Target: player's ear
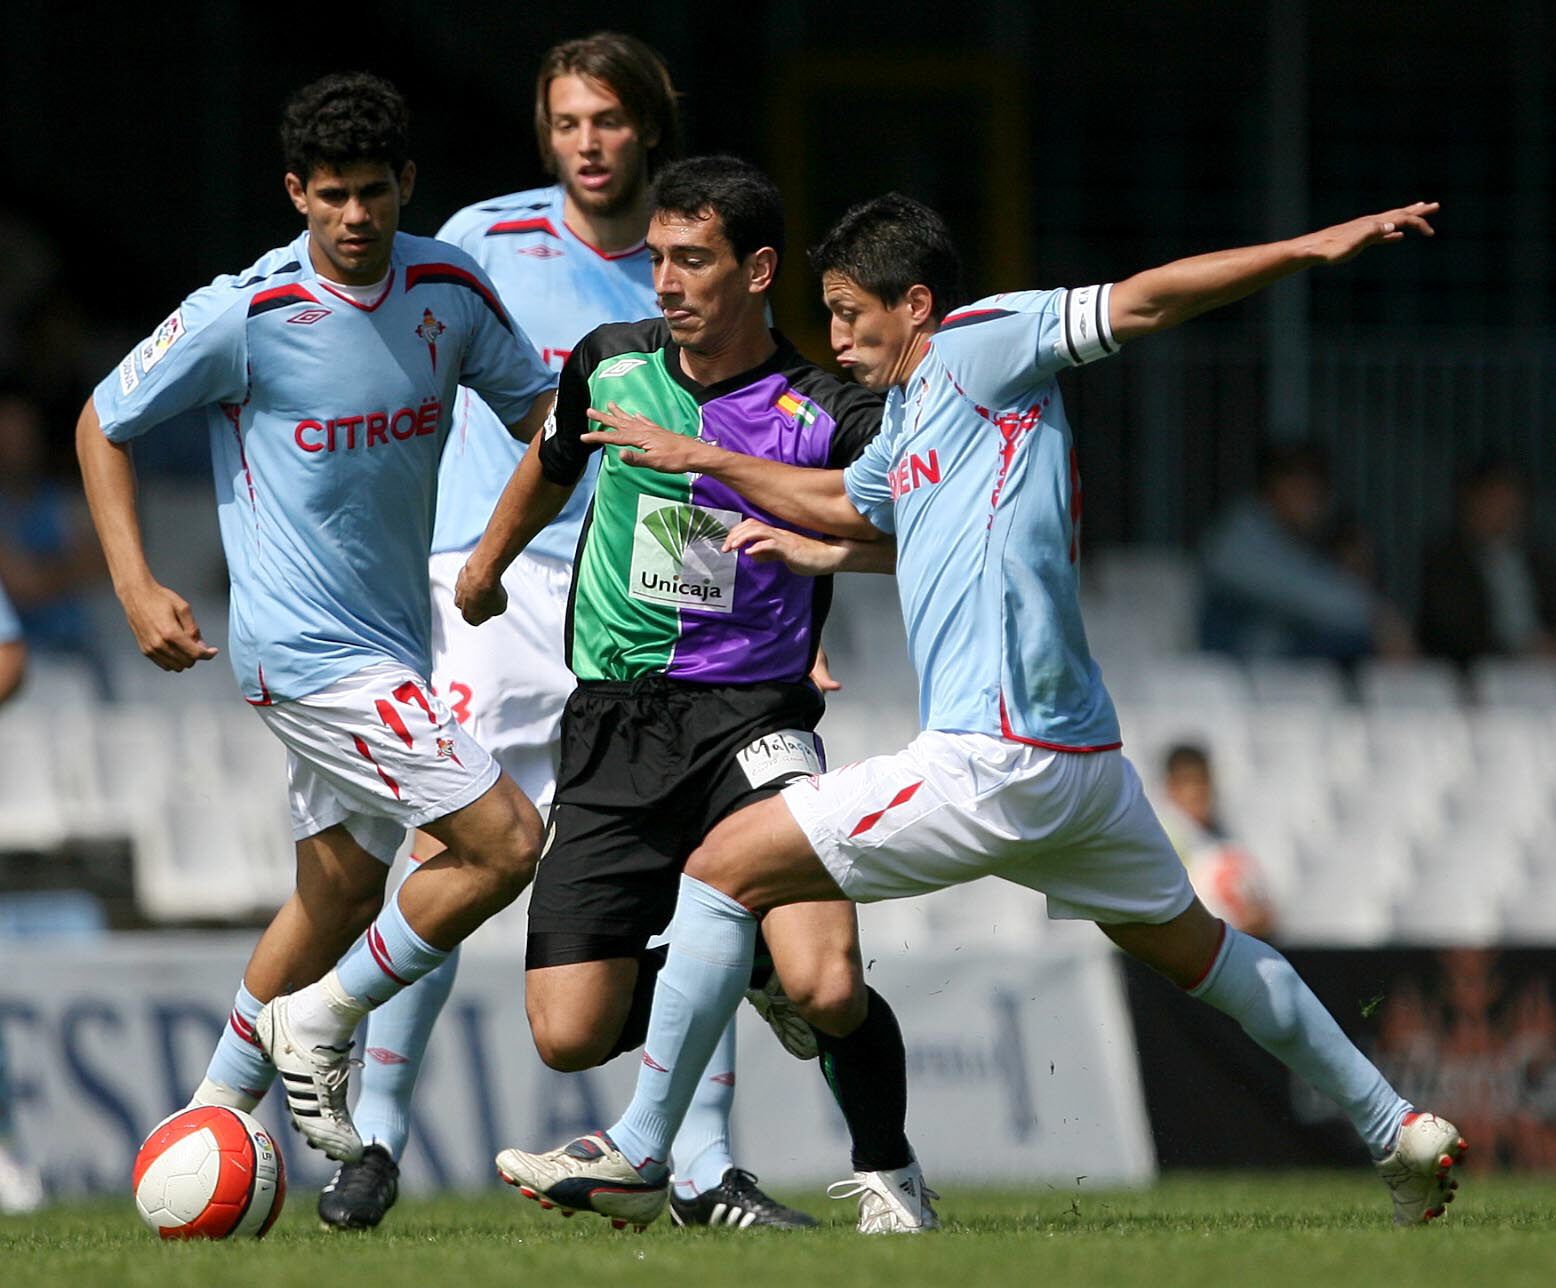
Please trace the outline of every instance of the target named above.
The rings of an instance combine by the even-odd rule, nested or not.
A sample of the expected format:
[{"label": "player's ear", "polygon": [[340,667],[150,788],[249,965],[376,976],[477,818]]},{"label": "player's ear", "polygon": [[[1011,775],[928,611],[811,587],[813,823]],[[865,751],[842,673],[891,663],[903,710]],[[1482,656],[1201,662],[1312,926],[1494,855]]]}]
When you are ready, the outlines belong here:
[{"label": "player's ear", "polygon": [[773,284],[777,269],[778,255],[776,249],[769,247],[764,247],[753,252],[746,258],[745,265],[749,290],[753,293],[760,293],[769,290]]},{"label": "player's ear", "polygon": [[306,217],[308,211],[305,180],[291,172],[287,172],[284,177],[284,185],[289,197],[298,213]]},{"label": "player's ear", "polygon": [[904,295],[904,302],[906,306],[910,323],[915,329],[927,324],[933,318],[934,302],[932,293],[928,287],[922,284],[916,284],[908,288]]},{"label": "player's ear", "polygon": [[408,204],[413,196],[416,174],[415,162],[407,160],[399,176],[400,200],[402,205]]}]

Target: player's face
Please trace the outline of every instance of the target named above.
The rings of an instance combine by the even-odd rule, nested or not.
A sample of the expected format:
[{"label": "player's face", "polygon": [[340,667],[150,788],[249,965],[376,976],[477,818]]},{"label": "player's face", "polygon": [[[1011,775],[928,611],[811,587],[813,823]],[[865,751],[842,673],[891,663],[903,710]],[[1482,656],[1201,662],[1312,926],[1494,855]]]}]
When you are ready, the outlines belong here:
[{"label": "player's face", "polygon": [[295,174],[287,173],[285,184],[295,206],[307,221],[314,267],[323,275],[349,285],[372,285],[387,273],[402,205],[409,201],[414,186],[415,168],[409,161],[397,177],[386,163],[358,162],[338,170],[316,167],[305,183]]},{"label": "player's face", "polygon": [[653,268],[653,282],[660,308],[676,343],[696,353],[716,352],[749,328],[766,328],[763,312],[763,295],[771,281],[777,258],[770,249],[757,250],[743,260],[737,258],[717,215],[699,218],[668,212],[656,212],[650,221],[647,243]]},{"label": "player's face", "polygon": [[576,75],[554,77],[547,89],[550,143],[558,175],[572,203],[591,214],[612,215],[630,206],[642,196],[648,177],[648,151],[658,140],[643,138],[614,92],[602,82]]},{"label": "player's face", "polygon": [[831,270],[823,274],[823,301],[831,314],[830,341],[839,365],[862,385],[880,392],[903,379],[916,346],[922,342],[922,334],[915,326],[907,298],[890,308],[878,297],[841,272]]}]

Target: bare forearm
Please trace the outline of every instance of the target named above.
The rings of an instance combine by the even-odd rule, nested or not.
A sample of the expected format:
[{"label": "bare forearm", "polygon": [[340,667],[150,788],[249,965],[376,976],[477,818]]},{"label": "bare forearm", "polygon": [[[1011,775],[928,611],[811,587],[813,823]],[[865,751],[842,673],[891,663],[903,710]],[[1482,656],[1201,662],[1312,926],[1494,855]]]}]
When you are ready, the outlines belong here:
[{"label": "bare forearm", "polygon": [[122,598],[127,590],[153,579],[144,555],[141,532],[136,510],[136,482],[130,448],[109,441],[102,433],[95,408],[89,399],[77,423],[76,448],[89,510],[116,593]]},{"label": "bare forearm", "polygon": [[1190,257],[1139,273],[1114,285],[1111,302],[1111,321],[1114,337],[1122,342],[1173,327],[1198,315],[1233,302],[1322,261],[1302,249],[1301,242],[1294,240],[1251,246]]},{"label": "bare forearm", "polygon": [[1111,290],[1108,319],[1115,340],[1125,341],[1164,330],[1205,312],[1243,298],[1297,272],[1317,266],[1343,263],[1370,247],[1403,239],[1407,231],[1428,237],[1435,234],[1428,218],[1438,210],[1437,202],[1416,202],[1396,209],[1362,217],[1287,240],[1217,252],[1179,260],[1119,281]]},{"label": "bare forearm", "polygon": [[897,549],[895,540],[883,538],[871,541],[843,540],[836,543],[844,552],[837,571],[870,573],[891,575],[895,573]]},{"label": "bare forearm", "polygon": [[832,536],[873,543],[882,534],[857,511],[843,488],[843,471],[799,467],[706,445],[706,453],[699,452],[700,472],[723,482],[756,506],[785,521]]},{"label": "bare forearm", "polygon": [[559,514],[573,491],[572,487],[550,483],[541,471],[538,448],[526,452],[504,489],[484,532],[469,560],[470,564],[498,578],[530,541]]}]

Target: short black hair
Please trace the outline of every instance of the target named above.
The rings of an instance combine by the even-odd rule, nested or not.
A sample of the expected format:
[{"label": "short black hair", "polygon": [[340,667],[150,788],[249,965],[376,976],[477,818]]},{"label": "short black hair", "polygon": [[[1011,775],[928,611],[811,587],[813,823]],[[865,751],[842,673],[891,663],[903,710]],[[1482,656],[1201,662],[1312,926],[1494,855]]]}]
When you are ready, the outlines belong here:
[{"label": "short black hair", "polygon": [[1197,770],[1208,775],[1210,771],[1210,759],[1206,750],[1198,744],[1188,743],[1180,743],[1172,746],[1168,751],[1164,760],[1165,774],[1172,776],[1185,770]]},{"label": "short black hair", "polygon": [[665,62],[650,46],[630,35],[609,30],[556,44],[543,55],[535,86],[534,124],[540,156],[548,173],[555,174],[557,169],[550,134],[549,88],[553,80],[565,75],[575,75],[596,81],[608,88],[618,99],[640,136],[657,135],[657,142],[646,151],[649,174],[680,154],[680,131],[678,97]]},{"label": "short black hair", "polygon": [[689,158],[669,164],[654,180],[654,210],[695,218],[717,215],[738,260],[757,250],[771,246],[778,254],[781,263],[784,250],[784,211],[781,195],[771,180],[755,166],[735,156],[719,155]]},{"label": "short black hair", "polygon": [[852,206],[809,253],[810,264],[818,275],[833,271],[844,275],[891,307],[900,302],[910,287],[921,284],[931,291],[933,316],[938,320],[966,301],[961,262],[945,220],[932,207],[895,192]]},{"label": "short black hair", "polygon": [[316,168],[325,167],[338,171],[354,163],[384,163],[398,176],[409,159],[409,113],[403,97],[391,83],[369,72],[332,73],[300,89],[284,106],[280,133],[285,169],[307,183]]}]

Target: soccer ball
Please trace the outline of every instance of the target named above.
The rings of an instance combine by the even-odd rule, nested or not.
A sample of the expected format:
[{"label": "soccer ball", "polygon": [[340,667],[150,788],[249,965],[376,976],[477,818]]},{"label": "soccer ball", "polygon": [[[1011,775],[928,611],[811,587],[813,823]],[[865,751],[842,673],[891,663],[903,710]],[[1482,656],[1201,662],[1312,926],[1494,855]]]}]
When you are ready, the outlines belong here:
[{"label": "soccer ball", "polygon": [[207,1106],[184,1109],[159,1123],[142,1146],[133,1165],[132,1182],[136,1208],[143,1221],[163,1239],[263,1237],[282,1210],[285,1193],[284,1162],[268,1131],[252,1116],[231,1108]]}]

